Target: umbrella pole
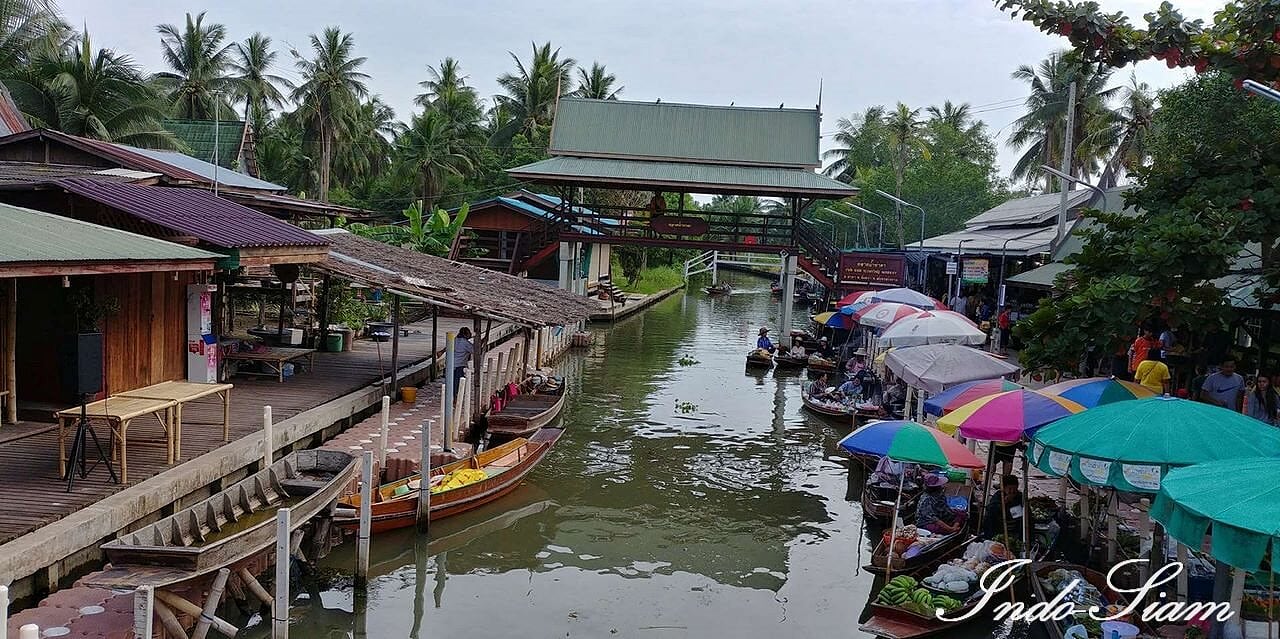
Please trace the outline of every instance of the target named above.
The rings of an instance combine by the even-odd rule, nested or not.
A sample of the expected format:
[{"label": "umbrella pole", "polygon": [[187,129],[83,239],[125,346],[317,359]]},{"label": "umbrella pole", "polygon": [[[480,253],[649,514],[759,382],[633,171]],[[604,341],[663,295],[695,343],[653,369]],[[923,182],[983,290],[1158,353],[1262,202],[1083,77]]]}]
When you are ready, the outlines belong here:
[{"label": "umbrella pole", "polygon": [[994,457],[992,444],[988,443],[988,449],[987,462],[982,487],[978,513],[977,528],[976,532],[980,535],[983,528],[984,520],[987,503],[990,497],[990,489],[992,477],[994,470]]},{"label": "umbrella pole", "polygon": [[896,533],[902,498],[902,494],[905,486],[905,478],[907,465],[903,463],[901,468],[899,488],[895,502],[895,505],[891,522],[891,532],[886,555],[885,580],[888,581],[892,571],[892,563],[894,547],[896,546]]},{"label": "umbrella pole", "polygon": [[[1220,561],[1215,561],[1214,570],[1213,596],[1212,601],[1221,602],[1225,600],[1229,601],[1231,587],[1230,566]],[[1225,622],[1219,621],[1217,615],[1211,615],[1210,620],[1209,639],[1222,639]]]},{"label": "umbrella pole", "polygon": [[1029,506],[1030,495],[1029,492],[1029,467],[1028,460],[1025,449],[1022,456],[1022,467],[1023,479],[1022,477],[1023,499],[1022,534],[1024,554],[1024,558],[1032,558],[1031,554],[1030,535],[1030,519],[1031,514]]}]

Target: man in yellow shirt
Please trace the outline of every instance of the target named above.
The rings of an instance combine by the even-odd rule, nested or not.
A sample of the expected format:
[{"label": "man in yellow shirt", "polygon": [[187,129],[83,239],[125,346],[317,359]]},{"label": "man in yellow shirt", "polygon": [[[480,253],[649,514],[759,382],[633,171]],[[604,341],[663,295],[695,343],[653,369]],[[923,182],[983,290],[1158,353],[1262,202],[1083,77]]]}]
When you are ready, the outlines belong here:
[{"label": "man in yellow shirt", "polygon": [[1161,349],[1157,345],[1149,350],[1146,359],[1138,364],[1135,373],[1135,382],[1160,394],[1168,394],[1170,390],[1169,385],[1171,376],[1168,367],[1163,361]]}]

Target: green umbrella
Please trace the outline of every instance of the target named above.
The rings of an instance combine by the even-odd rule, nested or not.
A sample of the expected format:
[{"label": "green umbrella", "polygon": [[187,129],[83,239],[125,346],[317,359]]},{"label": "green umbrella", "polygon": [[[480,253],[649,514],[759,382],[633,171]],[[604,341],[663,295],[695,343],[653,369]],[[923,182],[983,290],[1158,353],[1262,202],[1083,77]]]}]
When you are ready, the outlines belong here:
[{"label": "green umbrella", "polygon": [[[1210,555],[1219,561],[1250,572],[1258,571],[1280,537],[1280,484],[1275,480],[1280,474],[1280,458],[1243,458],[1209,462],[1172,470],[1165,478],[1150,512],[1152,519],[1161,523],[1172,537],[1191,548],[1199,548],[1206,532],[1212,533]],[[1272,570],[1280,574],[1280,567],[1273,561]]]},{"label": "green umbrella", "polygon": [[1280,457],[1280,430],[1236,412],[1207,404],[1168,397],[1155,397],[1102,405],[1061,419],[1040,429],[1033,437],[1030,460],[1045,472],[1058,476],[1068,475],[1081,484],[1112,487],[1127,491],[1154,493],[1159,490],[1162,476],[1172,468],[1217,460],[1247,457]]}]

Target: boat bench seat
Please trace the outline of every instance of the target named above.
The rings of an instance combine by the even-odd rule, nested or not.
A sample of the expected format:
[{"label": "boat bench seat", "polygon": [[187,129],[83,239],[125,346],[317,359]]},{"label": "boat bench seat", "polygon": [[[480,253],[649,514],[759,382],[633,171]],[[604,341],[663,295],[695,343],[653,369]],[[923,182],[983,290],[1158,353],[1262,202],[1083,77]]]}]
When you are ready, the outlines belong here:
[{"label": "boat bench seat", "polygon": [[491,466],[486,467],[483,469],[486,474],[486,478],[490,478],[508,471],[512,467],[506,466]]},{"label": "boat bench seat", "polygon": [[291,496],[303,496],[312,494],[325,487],[327,482],[320,480],[293,478],[295,479],[283,479],[279,482]]}]

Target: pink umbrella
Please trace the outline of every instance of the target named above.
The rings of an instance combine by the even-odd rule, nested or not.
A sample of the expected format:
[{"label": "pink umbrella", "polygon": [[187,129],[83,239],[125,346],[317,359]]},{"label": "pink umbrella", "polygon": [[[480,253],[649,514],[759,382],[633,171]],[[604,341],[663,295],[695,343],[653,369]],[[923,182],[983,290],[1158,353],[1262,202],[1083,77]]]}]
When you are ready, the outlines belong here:
[{"label": "pink umbrella", "polygon": [[853,314],[853,319],[860,325],[883,329],[904,318],[913,316],[923,312],[918,308],[907,304],[888,302],[878,302],[869,305]]},{"label": "pink umbrella", "polygon": [[936,299],[909,288],[892,288],[874,292],[871,297],[875,301],[903,303],[911,305],[924,310],[938,310],[947,309],[946,305]]},{"label": "pink umbrella", "polygon": [[838,301],[837,307],[842,307],[859,303],[871,303],[872,299],[878,291],[871,291],[857,291],[847,294]]}]

